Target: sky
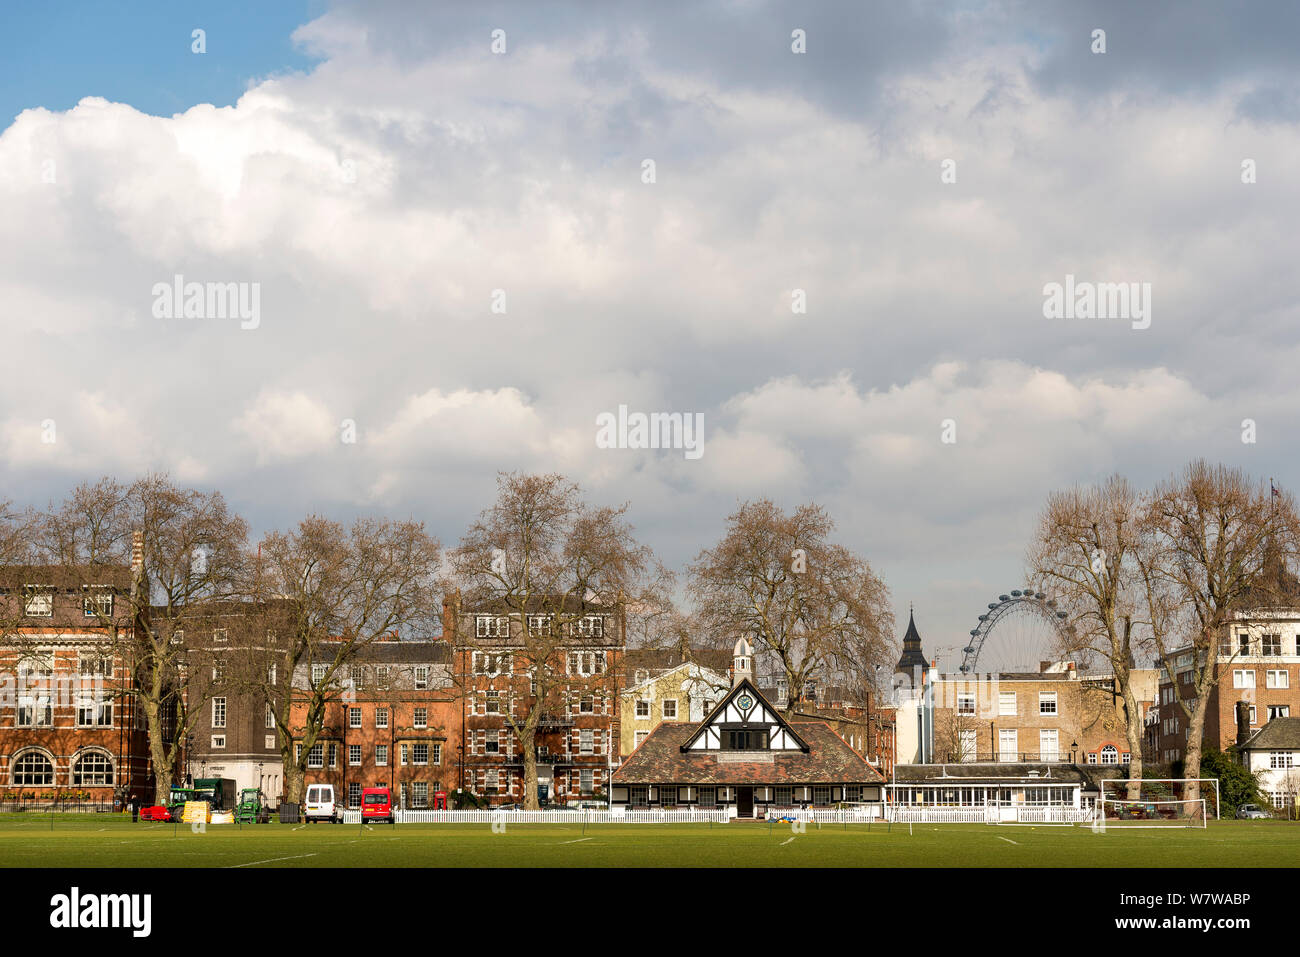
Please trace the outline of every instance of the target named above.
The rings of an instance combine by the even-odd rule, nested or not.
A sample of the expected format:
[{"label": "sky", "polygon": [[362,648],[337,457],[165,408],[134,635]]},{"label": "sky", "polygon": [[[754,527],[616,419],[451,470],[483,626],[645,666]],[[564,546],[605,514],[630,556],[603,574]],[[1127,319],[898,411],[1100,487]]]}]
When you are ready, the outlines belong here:
[{"label": "sky", "polygon": [[[1146,486],[1202,456],[1294,488],[1297,477],[1295,230],[1300,152],[1300,7],[1286,2],[908,2],[414,3],[311,1],[283,3],[68,3],[8,12],[0,40],[0,302],[8,373],[0,379],[0,499],[41,506],[84,480],[165,470],[179,482],[221,490],[258,531],[289,527],[307,514],[416,516],[449,545],[492,499],[498,470],[561,471],[598,504],[628,503],[638,534],[677,571],[722,535],[728,515],[747,498],[824,505],[842,542],[868,559],[890,587],[900,637],[912,604],[927,653],[948,667],[987,603],[1025,582],[1024,551],[1048,493],[1120,472]],[[599,447],[595,419],[618,410],[703,415],[703,451]],[[1150,312],[1101,318],[1045,315],[1046,286],[1135,283]],[[248,310],[241,318],[167,302],[174,283],[235,284]]]}]

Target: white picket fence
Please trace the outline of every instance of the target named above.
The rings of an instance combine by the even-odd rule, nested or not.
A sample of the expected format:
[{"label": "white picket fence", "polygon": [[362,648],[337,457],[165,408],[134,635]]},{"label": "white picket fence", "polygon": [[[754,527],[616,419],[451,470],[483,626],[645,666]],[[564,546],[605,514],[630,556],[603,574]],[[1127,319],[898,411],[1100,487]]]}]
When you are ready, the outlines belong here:
[{"label": "white picket fence", "polygon": [[1094,819],[1095,813],[1090,809],[1056,805],[1049,806],[981,807],[959,807],[888,805],[886,818],[896,823],[961,823],[996,824],[1012,823],[1029,824],[1063,824],[1086,823]]},{"label": "white picket fence", "polygon": [[[440,810],[420,809],[394,810],[395,823],[428,823],[509,825],[522,824],[591,824],[612,823],[636,824],[727,823],[729,819],[728,808],[686,809],[664,810],[649,809],[599,810]],[[343,824],[361,824],[361,814],[359,810],[345,810]]]},{"label": "white picket fence", "polygon": [[768,820],[786,818],[800,821],[822,823],[864,823],[870,821],[883,819],[884,813],[881,804],[863,804],[833,807],[770,807],[767,811]]},{"label": "white picket fence", "polygon": [[998,823],[999,817],[998,809],[994,807],[949,807],[889,805],[887,809],[887,819],[895,823],[967,823],[990,824]]}]

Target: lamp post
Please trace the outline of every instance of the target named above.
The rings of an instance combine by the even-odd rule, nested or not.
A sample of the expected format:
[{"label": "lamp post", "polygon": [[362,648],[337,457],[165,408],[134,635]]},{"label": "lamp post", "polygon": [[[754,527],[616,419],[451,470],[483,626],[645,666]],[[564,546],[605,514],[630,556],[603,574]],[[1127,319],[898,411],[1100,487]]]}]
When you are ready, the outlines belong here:
[{"label": "lamp post", "polygon": [[1071,763],[1074,764],[1076,763],[1076,754],[1079,747],[1077,740],[1074,740],[1071,745]]}]

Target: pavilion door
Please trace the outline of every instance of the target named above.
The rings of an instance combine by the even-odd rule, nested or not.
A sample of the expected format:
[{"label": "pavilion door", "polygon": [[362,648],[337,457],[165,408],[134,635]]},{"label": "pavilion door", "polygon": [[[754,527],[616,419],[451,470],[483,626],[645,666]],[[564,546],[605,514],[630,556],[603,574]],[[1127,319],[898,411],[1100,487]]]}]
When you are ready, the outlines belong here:
[{"label": "pavilion door", "polygon": [[754,789],[751,787],[737,787],[737,813],[739,818],[752,818],[754,811]]}]

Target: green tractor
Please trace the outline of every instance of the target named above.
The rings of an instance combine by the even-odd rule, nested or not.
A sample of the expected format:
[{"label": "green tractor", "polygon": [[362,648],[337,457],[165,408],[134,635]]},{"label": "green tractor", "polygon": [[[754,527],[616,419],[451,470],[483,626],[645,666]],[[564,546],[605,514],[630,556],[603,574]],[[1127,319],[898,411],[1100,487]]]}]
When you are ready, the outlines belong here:
[{"label": "green tractor", "polygon": [[172,786],[168,804],[168,810],[174,820],[179,820],[185,803],[189,801],[199,800],[197,790],[190,788]]},{"label": "green tractor", "polygon": [[263,815],[262,792],[257,788],[243,788],[240,793],[240,798],[236,810],[235,819],[238,824],[248,823],[252,824],[261,822]]}]

